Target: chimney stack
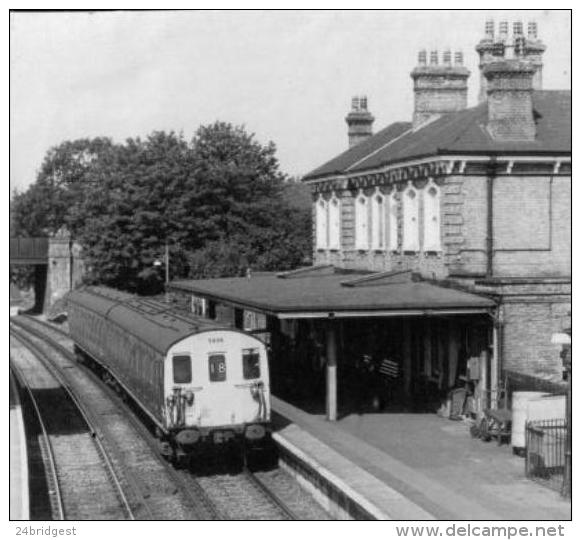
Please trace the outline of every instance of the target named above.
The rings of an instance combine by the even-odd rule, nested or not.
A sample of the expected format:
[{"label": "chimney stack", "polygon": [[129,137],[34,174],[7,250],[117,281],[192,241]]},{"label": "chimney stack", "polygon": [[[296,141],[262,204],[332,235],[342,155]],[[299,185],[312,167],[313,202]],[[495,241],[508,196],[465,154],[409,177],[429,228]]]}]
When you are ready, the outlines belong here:
[{"label": "chimney stack", "polygon": [[374,121],[374,117],[367,109],[367,96],[355,96],[352,98],[351,109],[345,119],[348,125],[348,132],[349,148],[353,147],[372,136],[372,125]]},{"label": "chimney stack", "polygon": [[451,51],[444,51],[440,66],[438,51],[430,51],[430,64],[426,66],[426,51],[424,50],[418,53],[418,64],[411,73],[414,86],[414,104],[413,129],[417,128],[423,124],[444,114],[458,111],[467,108],[467,82],[470,72],[463,64],[463,57],[461,52],[456,52],[454,66],[451,61],[452,55]]},{"label": "chimney stack", "polygon": [[536,69],[529,63],[518,59],[506,59],[487,64],[484,68],[484,75],[487,81],[488,121],[487,128],[493,139],[500,141],[531,141],[535,139],[536,129],[533,113],[533,77]]},{"label": "chimney stack", "polygon": [[531,64],[535,69],[533,84],[533,89],[542,89],[542,55],[547,47],[537,38],[537,23],[533,21],[528,22],[528,28],[527,36],[524,35],[524,26],[522,21],[514,21],[512,27],[512,36],[509,38],[509,24],[507,20],[500,22],[498,35],[495,39],[493,20],[486,20],[484,36],[476,47],[479,57],[480,81],[479,102],[484,102],[487,98],[486,78],[483,71],[487,65],[505,58],[517,58]]}]

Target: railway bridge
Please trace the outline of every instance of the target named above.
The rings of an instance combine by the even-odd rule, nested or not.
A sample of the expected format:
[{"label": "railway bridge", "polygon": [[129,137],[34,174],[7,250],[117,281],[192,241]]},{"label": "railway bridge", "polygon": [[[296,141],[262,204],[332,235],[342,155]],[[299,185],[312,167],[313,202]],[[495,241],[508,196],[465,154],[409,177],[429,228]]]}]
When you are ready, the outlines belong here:
[{"label": "railway bridge", "polygon": [[81,281],[84,271],[83,261],[80,255],[80,246],[73,241],[68,231],[63,228],[53,235],[44,237],[10,237],[10,265],[31,266],[35,267],[35,277],[34,281],[35,297],[34,311],[41,312],[52,308],[65,294]]}]

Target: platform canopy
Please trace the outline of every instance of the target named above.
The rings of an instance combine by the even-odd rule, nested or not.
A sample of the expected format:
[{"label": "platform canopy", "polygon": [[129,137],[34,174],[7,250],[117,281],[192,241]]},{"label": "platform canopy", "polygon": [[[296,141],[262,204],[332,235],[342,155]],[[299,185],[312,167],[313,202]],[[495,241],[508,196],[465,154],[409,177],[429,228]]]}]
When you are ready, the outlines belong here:
[{"label": "platform canopy", "polygon": [[188,292],[208,299],[242,308],[271,314],[281,319],[371,317],[472,314],[489,312],[496,304],[491,298],[421,280],[409,271],[377,273],[364,273],[339,271],[331,266],[318,266],[282,274],[270,273],[259,273],[246,277],[175,281],[168,286],[171,290]]}]

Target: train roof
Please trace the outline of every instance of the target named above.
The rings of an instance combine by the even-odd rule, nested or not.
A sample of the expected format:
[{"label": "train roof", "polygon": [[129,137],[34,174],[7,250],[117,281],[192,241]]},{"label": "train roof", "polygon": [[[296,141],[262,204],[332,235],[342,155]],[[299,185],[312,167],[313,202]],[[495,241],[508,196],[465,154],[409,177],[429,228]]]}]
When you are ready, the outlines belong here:
[{"label": "train roof", "polygon": [[231,329],[233,328],[197,316],[177,313],[172,307],[164,303],[148,298],[140,297],[116,290],[103,287],[83,287],[68,294],[67,301],[82,306],[115,323],[155,349],[164,354],[168,351],[171,346],[182,339],[194,334],[204,331],[218,329]]}]

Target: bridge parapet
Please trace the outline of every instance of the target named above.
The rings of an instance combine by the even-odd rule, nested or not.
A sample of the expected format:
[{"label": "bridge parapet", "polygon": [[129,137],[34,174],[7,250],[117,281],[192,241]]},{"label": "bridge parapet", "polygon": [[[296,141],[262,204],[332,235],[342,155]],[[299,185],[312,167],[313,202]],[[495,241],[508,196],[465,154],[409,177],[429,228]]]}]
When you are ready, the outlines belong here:
[{"label": "bridge parapet", "polygon": [[49,248],[49,237],[10,237],[9,251],[10,259],[10,264],[23,265],[27,265],[48,264]]}]

